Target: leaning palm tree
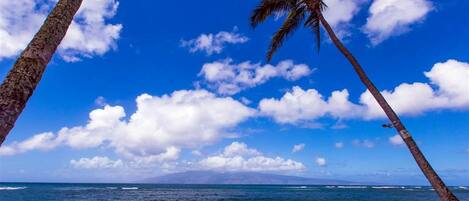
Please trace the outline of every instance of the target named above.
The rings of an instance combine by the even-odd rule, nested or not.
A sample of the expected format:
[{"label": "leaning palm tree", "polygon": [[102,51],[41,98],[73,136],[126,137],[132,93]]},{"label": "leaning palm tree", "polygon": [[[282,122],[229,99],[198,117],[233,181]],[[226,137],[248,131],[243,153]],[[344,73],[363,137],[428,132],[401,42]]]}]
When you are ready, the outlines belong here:
[{"label": "leaning palm tree", "polygon": [[273,36],[267,55],[267,60],[270,61],[273,55],[282,44],[287,36],[288,36],[302,24],[307,28],[312,30],[316,36],[317,46],[319,50],[320,38],[320,26],[322,25],[328,34],[333,43],[351,64],[362,82],[374,97],[406,144],[421,170],[437,192],[442,200],[458,200],[448,188],[434,170],[426,159],[409,133],[397,115],[387,102],[380,92],[368,77],[356,59],[342,43],[336,35],[331,27],[325,19],[322,13],[326,6],[322,0],[261,0],[260,4],[254,10],[250,19],[251,24],[254,28],[259,24],[265,21],[268,17],[280,12],[287,14],[286,18],[281,27]]},{"label": "leaning palm tree", "polygon": [[65,35],[69,26],[71,23],[83,0],[59,0],[55,7],[48,16],[44,23],[28,45],[18,58],[0,87],[0,147],[4,140],[13,127],[15,122],[21,113],[42,77],[46,67]]}]

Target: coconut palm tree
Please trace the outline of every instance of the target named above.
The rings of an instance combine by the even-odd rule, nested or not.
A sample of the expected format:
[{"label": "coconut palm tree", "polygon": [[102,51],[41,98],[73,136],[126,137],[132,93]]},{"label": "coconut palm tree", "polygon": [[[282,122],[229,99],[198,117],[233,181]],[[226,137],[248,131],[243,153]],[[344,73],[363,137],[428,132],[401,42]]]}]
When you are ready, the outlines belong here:
[{"label": "coconut palm tree", "polygon": [[0,147],[3,142],[15,123],[35,89],[41,79],[46,67],[65,35],[69,26],[71,23],[83,0],[59,0],[58,2],[46,19],[44,23],[28,45],[18,58],[0,87]]},{"label": "coconut palm tree", "polygon": [[320,26],[322,25],[334,44],[350,63],[358,75],[361,81],[371,93],[392,123],[392,127],[394,127],[402,138],[422,171],[442,200],[458,200],[448,188],[434,170],[426,159],[409,133],[397,115],[374,84],[370,80],[356,59],[342,43],[323,16],[322,12],[327,7],[322,0],[261,0],[260,4],[255,8],[250,18],[251,25],[254,27],[263,22],[270,16],[277,13],[285,13],[286,17],[280,29],[276,32],[272,38],[269,49],[267,53],[267,60],[270,61],[273,55],[289,35],[302,24],[305,27],[312,30],[316,37],[317,46],[319,51],[320,37]]}]

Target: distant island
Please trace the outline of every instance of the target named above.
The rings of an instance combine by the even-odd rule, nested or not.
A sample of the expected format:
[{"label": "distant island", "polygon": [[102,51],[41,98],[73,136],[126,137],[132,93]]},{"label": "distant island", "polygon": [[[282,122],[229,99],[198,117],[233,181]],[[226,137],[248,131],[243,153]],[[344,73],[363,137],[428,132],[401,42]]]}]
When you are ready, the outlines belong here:
[{"label": "distant island", "polygon": [[287,184],[296,185],[353,185],[358,183],[349,181],[325,179],[320,179],[281,175],[255,172],[227,172],[205,171],[188,171],[186,172],[174,173],[152,178],[149,178],[138,182],[157,184],[266,184],[289,185]]}]

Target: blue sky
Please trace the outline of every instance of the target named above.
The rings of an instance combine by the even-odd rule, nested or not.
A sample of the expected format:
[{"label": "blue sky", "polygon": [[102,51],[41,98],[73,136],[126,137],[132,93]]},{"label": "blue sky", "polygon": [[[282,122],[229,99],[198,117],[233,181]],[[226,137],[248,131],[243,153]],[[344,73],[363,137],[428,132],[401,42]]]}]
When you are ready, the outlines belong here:
[{"label": "blue sky", "polygon": [[[0,151],[0,181],[121,182],[126,182],[177,171],[205,169],[228,171],[257,171],[322,178],[397,184],[427,184],[407,149],[402,145],[394,130],[380,127],[387,121],[371,99],[366,99],[365,89],[349,64],[324,35],[319,54],[315,49],[314,37],[310,31],[300,28],[279,50],[270,64],[266,64],[265,55],[271,35],[279,26],[283,18],[272,19],[254,29],[249,26],[248,18],[257,1],[212,1],[162,2],[151,1],[139,2],[103,0],[93,5],[85,0],[75,22],[58,52],[49,65],[39,86]],[[435,169],[450,185],[469,185],[469,99],[468,94],[469,50],[467,0],[446,1],[413,0],[408,3],[396,1],[393,7],[388,0],[328,0],[330,12],[325,15],[375,83],[390,101]],[[12,66],[15,58],[37,29],[53,1],[21,0],[0,6],[0,22],[4,22],[0,29],[0,74],[3,79]],[[19,4],[27,14],[19,18],[11,9]]]}]

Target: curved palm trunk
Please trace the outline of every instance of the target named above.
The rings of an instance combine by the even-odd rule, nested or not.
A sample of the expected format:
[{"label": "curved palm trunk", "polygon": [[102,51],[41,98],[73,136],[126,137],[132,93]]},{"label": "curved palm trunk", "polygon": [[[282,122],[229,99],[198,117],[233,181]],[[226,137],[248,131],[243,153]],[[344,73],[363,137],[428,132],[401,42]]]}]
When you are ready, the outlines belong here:
[{"label": "curved palm trunk", "polygon": [[420,168],[433,187],[437,192],[441,200],[447,201],[451,201],[458,200],[454,195],[447,187],[428,162],[423,154],[420,150],[410,134],[406,129],[395,112],[393,110],[379,91],[367,76],[366,74],[358,62],[345,46],[341,43],[328,23],[320,13],[319,15],[320,21],[326,30],[331,39],[335,45],[340,51],[348,60],[353,67],[362,82],[367,88],[376,100],[396,129],[406,144],[417,163]]},{"label": "curved palm trunk", "polygon": [[48,16],[44,23],[26,48],[19,57],[12,68],[9,72],[6,78],[0,87],[0,146],[4,141],[26,104],[39,82],[47,65],[66,33],[68,28],[72,21],[75,14],[78,10],[83,0],[60,0]]}]

